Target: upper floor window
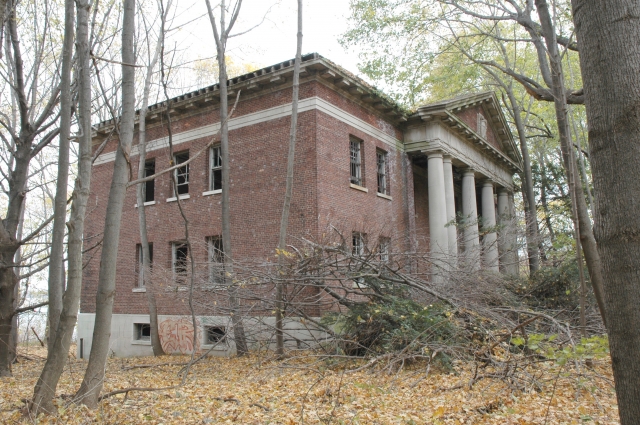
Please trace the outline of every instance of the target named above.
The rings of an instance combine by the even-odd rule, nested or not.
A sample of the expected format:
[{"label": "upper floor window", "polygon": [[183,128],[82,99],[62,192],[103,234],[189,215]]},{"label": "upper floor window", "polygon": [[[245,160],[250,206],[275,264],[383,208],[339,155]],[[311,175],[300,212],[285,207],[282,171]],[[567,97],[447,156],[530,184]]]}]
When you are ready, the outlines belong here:
[{"label": "upper floor window", "polygon": [[208,190],[211,191],[222,190],[222,159],[221,146],[217,146],[213,146],[210,150],[209,159],[210,168],[209,173],[209,186]]},{"label": "upper floor window", "polygon": [[[151,202],[155,200],[155,180],[149,180],[144,183],[143,192],[143,202]],[[144,177],[148,177],[155,174],[155,159],[149,159],[145,161],[144,172]]]},{"label": "upper floor window", "polygon": [[[176,196],[190,193],[189,192],[189,166],[187,163],[186,165],[179,167],[174,170],[175,186],[175,192],[174,190]],[[177,165],[181,164],[189,160],[189,152],[187,151],[174,154],[174,164]]]},{"label": "upper floor window", "polygon": [[352,137],[350,139],[350,182],[355,185],[364,186],[363,181],[363,174],[362,151],[362,141]]},{"label": "upper floor window", "polygon": [[388,156],[387,152],[382,151],[378,150],[376,154],[377,156],[377,178],[378,188],[377,190],[379,194],[389,195],[389,191],[387,174],[388,162]]}]

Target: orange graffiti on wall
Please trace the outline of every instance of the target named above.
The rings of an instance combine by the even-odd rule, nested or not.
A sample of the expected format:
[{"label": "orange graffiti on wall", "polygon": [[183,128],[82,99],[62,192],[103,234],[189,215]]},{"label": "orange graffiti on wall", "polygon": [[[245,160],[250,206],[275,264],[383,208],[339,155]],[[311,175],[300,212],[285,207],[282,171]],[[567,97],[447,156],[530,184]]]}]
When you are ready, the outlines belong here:
[{"label": "orange graffiti on wall", "polygon": [[184,317],[177,319],[167,319],[160,322],[159,327],[159,335],[162,347],[165,353],[175,353],[179,352],[183,354],[187,354],[200,349],[200,339],[199,324],[196,320],[196,326],[197,332],[194,333],[192,319]]}]

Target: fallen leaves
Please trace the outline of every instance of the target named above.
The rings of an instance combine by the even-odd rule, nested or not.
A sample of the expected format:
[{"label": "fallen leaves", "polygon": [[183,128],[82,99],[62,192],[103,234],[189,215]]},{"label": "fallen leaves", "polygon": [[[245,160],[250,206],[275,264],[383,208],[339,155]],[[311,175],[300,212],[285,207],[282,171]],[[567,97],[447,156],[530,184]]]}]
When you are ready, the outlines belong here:
[{"label": "fallen leaves", "polygon": [[[67,405],[68,397],[59,397],[75,393],[86,363],[71,359],[58,389],[59,416],[42,416],[37,419],[38,424],[133,424],[165,425],[176,424],[342,424],[512,424],[516,425],[569,424],[618,424],[615,393],[611,385],[611,370],[607,362],[598,362],[593,370],[575,370],[542,363],[532,370],[541,386],[541,391],[514,392],[501,380],[482,380],[469,389],[466,384],[474,372],[472,365],[456,364],[456,373],[433,372],[413,388],[411,384],[425,367],[409,368],[394,375],[367,370],[346,374],[341,369],[316,358],[301,358],[294,363],[299,367],[283,367],[283,363],[255,356],[243,358],[208,358],[193,367],[184,386],[169,390],[118,394],[101,402],[99,409],[91,411],[82,406]],[[187,357],[151,358],[109,359],[104,393],[130,387],[169,387],[180,383],[177,373]],[[19,413],[24,404],[19,400],[30,398],[43,363],[42,359],[28,352],[32,360],[24,359],[14,366],[14,377],[0,380],[0,423],[34,423],[36,418],[25,418]]]}]

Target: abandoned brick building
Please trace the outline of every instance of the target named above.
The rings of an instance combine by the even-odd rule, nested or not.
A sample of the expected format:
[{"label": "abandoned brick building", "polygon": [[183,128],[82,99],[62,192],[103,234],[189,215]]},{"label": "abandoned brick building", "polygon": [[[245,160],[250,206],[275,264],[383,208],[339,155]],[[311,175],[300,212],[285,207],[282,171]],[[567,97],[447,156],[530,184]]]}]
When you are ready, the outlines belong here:
[{"label": "abandoned brick building", "polygon": [[[424,106],[407,113],[369,85],[316,53],[302,57],[294,186],[289,225],[290,237],[318,238],[331,225],[350,235],[355,250],[363,243],[363,235],[381,245],[392,244],[395,251],[430,251],[434,257],[462,251],[459,240],[468,254],[481,244],[476,217],[482,215],[482,226],[495,227],[496,220],[513,213],[513,174],[519,170],[521,159],[495,95],[491,92],[468,95]],[[238,105],[229,122],[231,234],[234,258],[273,258],[277,241],[284,195],[291,110],[293,59],[228,80],[230,103],[241,89]],[[169,279],[179,277],[185,264],[184,225],[176,202],[178,196],[190,222],[193,255],[203,263],[219,261],[221,226],[221,159],[219,146],[213,145],[208,151],[175,172],[175,188],[170,174],[164,174],[145,185],[145,207],[153,267],[164,268]],[[117,280],[111,341],[114,354],[121,356],[152,354],[148,334],[148,304],[139,270],[141,254],[135,189],[127,191],[118,254]],[[216,85],[171,99],[169,107],[172,125],[173,160],[179,165],[207,146],[219,129],[218,92]],[[169,296],[158,296],[158,312],[168,351],[181,351],[184,343],[205,348],[226,332],[227,318],[202,318],[203,328],[196,331],[179,321],[189,314],[185,304]],[[94,164],[86,227],[87,246],[102,234],[117,140],[107,142]],[[99,248],[87,253],[78,326],[78,354],[86,358],[91,346],[99,265]],[[170,166],[166,119],[166,102],[151,106],[147,116],[147,152],[145,165],[147,176]],[[481,243],[488,244],[477,264],[496,271],[517,273],[517,260],[504,243],[495,243],[496,233],[485,233]],[[95,126],[94,147],[101,145],[115,125],[109,120]],[[457,215],[469,218],[472,224],[459,231],[448,223]],[[133,171],[138,169],[136,138],[130,159]],[[233,350],[232,344],[220,345],[223,354]]]}]

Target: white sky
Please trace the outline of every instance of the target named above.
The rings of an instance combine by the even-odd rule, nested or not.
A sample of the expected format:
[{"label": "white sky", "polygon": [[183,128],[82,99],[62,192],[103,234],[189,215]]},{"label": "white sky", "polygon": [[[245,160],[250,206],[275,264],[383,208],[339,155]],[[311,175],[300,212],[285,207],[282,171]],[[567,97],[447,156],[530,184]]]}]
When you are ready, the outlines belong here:
[{"label": "white sky", "polygon": [[[244,31],[259,23],[269,8],[270,10],[264,23],[250,32],[230,40],[227,51],[232,58],[241,62],[254,63],[262,67],[274,64],[295,57],[297,22],[297,0],[244,0],[238,21],[231,34]],[[347,18],[349,14],[349,0],[305,0],[303,8],[303,54],[317,52],[357,75],[357,52],[345,50],[338,42],[339,36],[347,30]],[[187,49],[191,58],[203,58],[215,56],[213,36],[204,0],[181,0],[178,5],[178,10],[172,26],[181,26],[182,23],[192,21],[178,31],[177,37],[179,48]],[[218,4],[216,0],[211,0],[212,5]]]}]

